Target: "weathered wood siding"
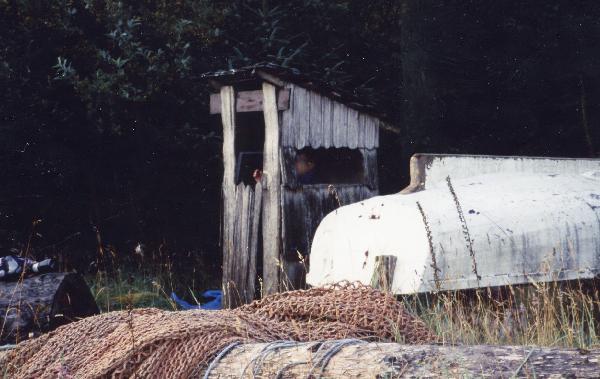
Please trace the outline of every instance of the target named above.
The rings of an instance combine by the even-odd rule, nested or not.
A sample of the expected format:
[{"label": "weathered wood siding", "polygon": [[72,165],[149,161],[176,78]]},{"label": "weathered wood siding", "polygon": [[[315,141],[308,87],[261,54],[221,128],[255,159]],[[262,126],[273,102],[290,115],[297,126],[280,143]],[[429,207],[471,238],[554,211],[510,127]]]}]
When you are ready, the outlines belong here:
[{"label": "weathered wood siding", "polygon": [[365,178],[365,183],[370,189],[375,191],[379,190],[378,171],[377,150],[373,149],[360,149],[363,157],[363,166]]},{"label": "weathered wood siding", "polygon": [[280,178],[280,139],[279,118],[276,101],[276,87],[264,81],[263,85],[265,130],[265,137],[263,171],[263,204],[263,295],[268,295],[279,291],[279,286],[281,239],[281,227]]},{"label": "weathered wood siding", "polygon": [[341,205],[351,204],[378,195],[377,191],[363,185],[338,185],[332,188],[336,191],[332,192],[327,184],[320,184],[316,185],[305,185],[294,189],[283,186],[283,243],[284,259],[289,260],[297,259],[298,252],[304,255],[310,254],[310,245],[315,232],[322,219]]},{"label": "weathered wood siding", "polygon": [[241,183],[234,188],[234,201],[231,209],[232,213],[232,218],[229,223],[231,227],[229,234],[228,248],[224,253],[223,278],[225,301],[225,307],[233,307],[250,302],[255,299],[256,283],[256,264],[258,248],[259,227],[260,223],[262,199],[262,186],[258,183],[255,188]]},{"label": "weathered wood siding", "polygon": [[374,149],[379,146],[379,120],[371,115],[365,114],[329,98],[295,85],[288,85],[290,92],[290,108],[282,113],[282,146],[300,149],[306,147],[317,148],[344,147],[355,148]]}]

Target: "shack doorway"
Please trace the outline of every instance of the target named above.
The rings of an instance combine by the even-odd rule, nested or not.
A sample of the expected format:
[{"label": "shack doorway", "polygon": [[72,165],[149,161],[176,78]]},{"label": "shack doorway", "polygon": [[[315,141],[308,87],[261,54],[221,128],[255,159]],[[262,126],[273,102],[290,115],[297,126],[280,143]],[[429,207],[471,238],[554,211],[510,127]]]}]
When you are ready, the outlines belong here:
[{"label": "shack doorway", "polygon": [[262,172],[263,168],[263,157],[265,137],[265,127],[263,114],[258,112],[237,113],[235,133],[235,150],[236,164],[235,177],[236,185],[242,183],[254,187],[256,183],[255,174],[256,171]]},{"label": "shack doorway", "polygon": [[263,167],[265,136],[265,126],[264,117],[261,112],[247,112],[235,114],[235,125],[233,129],[233,150],[234,184],[230,211],[233,216],[228,219],[232,224],[227,227],[232,233],[224,232],[223,243],[227,248],[228,252],[224,257],[224,277],[228,279],[224,284],[226,307],[233,307],[250,302],[260,296],[259,279],[262,275],[262,230],[263,226],[261,217],[263,188],[256,174],[262,173]]},{"label": "shack doorway", "polygon": [[[252,197],[249,201],[254,203],[251,209],[248,222],[252,227],[247,241],[251,244],[249,254],[255,254],[254,267],[248,267],[248,286],[252,285],[251,275],[254,271],[254,292],[252,298],[240,299],[241,303],[261,297],[260,278],[262,278],[263,253],[262,232],[263,227],[261,215],[262,203],[262,186],[256,187],[263,170],[265,136],[265,124],[263,112],[245,112],[237,114],[235,137],[236,175],[236,184],[242,183],[253,188],[254,192],[250,191]],[[250,295],[253,288],[249,287]]]}]

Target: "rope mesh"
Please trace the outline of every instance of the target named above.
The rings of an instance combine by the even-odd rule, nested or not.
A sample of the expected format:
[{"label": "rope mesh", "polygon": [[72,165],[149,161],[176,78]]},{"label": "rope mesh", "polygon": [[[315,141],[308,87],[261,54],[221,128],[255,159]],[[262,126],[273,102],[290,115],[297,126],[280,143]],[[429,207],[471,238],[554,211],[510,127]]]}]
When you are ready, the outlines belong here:
[{"label": "rope mesh", "polygon": [[200,377],[222,350],[237,343],[285,341],[304,341],[355,339],[389,340],[400,336],[405,342],[414,344],[436,342],[436,337],[422,321],[410,315],[394,297],[360,284],[343,283],[320,288],[276,294],[232,310],[210,311],[166,311],[155,309],[140,309],[102,314],[60,327],[54,331],[23,343],[0,359],[0,366],[7,377],[32,378],[76,377],[81,378],[163,377],[174,378]]}]

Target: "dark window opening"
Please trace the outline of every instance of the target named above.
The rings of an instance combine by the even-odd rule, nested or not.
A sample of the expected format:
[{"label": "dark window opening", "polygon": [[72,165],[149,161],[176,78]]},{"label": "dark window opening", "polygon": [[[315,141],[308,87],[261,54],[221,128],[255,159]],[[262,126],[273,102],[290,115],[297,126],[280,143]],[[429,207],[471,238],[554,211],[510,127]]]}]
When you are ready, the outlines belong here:
[{"label": "dark window opening", "polygon": [[255,170],[262,170],[265,133],[264,117],[262,112],[245,112],[236,114],[235,147],[236,162],[235,173],[235,184],[243,183],[247,185],[252,185],[256,184],[253,174]]},{"label": "dark window opening", "polygon": [[297,184],[301,185],[322,184],[360,184],[364,183],[364,172],[363,157],[360,150],[345,148],[313,149],[306,148],[296,151],[293,173]]}]

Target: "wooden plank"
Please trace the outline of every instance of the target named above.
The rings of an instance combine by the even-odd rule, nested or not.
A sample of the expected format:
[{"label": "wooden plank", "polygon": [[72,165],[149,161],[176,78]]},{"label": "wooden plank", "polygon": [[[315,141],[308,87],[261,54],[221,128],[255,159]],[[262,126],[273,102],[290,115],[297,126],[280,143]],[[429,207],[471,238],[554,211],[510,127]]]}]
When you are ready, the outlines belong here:
[{"label": "wooden plank", "polygon": [[261,111],[262,107],[263,99],[261,91],[239,91],[236,95],[236,112],[242,112]]},{"label": "wooden plank", "polygon": [[233,245],[232,240],[234,227],[235,191],[234,181],[235,161],[235,95],[233,87],[229,86],[225,86],[221,88],[221,115],[223,130],[223,158],[224,170],[222,188],[222,199],[223,203],[222,218],[222,228],[221,245],[223,253],[223,276],[222,281],[224,298],[223,301],[225,306],[229,306],[230,301],[228,287],[228,283],[232,279],[233,251]]},{"label": "wooden plank", "polygon": [[358,126],[357,147],[360,148],[366,148],[365,139],[365,131],[366,115],[363,113],[359,112],[358,117]]},{"label": "wooden plank", "polygon": [[259,77],[266,81],[279,87],[283,87],[286,83],[284,81],[273,75],[261,70],[257,70],[256,73]]},{"label": "wooden plank", "polygon": [[254,294],[256,286],[257,268],[257,261],[259,242],[262,208],[262,187],[261,183],[257,183],[252,194],[253,198],[252,207],[252,212],[250,238],[249,240],[250,244],[249,258],[250,258],[248,271],[247,284],[248,291],[251,291],[252,299],[254,299]]},{"label": "wooden plank", "polygon": [[251,301],[253,297],[249,292],[250,292],[247,286],[248,282],[249,263],[251,259],[249,255],[250,251],[249,246],[250,234],[251,202],[251,194],[252,188],[241,183],[240,184],[241,188],[238,188],[242,196],[240,212],[237,213],[239,220],[239,245],[236,253],[238,264],[236,270],[238,273],[238,278],[237,287],[239,294],[241,303],[247,303]]},{"label": "wooden plank", "polygon": [[310,99],[309,114],[309,127],[310,131],[309,134],[310,135],[309,142],[310,146],[314,149],[322,147],[323,138],[322,111],[322,97],[318,94],[314,92],[309,92]]},{"label": "wooden plank", "polygon": [[[227,264],[223,271],[227,273],[227,278],[224,282],[224,293],[227,300],[226,306],[231,308],[254,301],[256,272],[256,258],[258,250],[258,240],[261,210],[260,206],[262,193],[261,185],[257,183],[258,196],[252,187],[241,183],[235,187],[235,198],[233,208],[233,228],[230,236],[231,246]],[[255,203],[258,198],[258,204]]]},{"label": "wooden plank", "polygon": [[234,181],[235,163],[235,144],[234,140],[235,136],[235,98],[233,86],[226,86],[221,88],[221,97],[223,100],[221,103],[221,115],[223,130],[223,154],[224,170],[223,183],[229,185],[233,185]]},{"label": "wooden plank", "polygon": [[377,153],[377,149],[360,149],[363,157],[363,161],[364,183],[372,190],[378,190],[378,176]]},{"label": "wooden plank", "polygon": [[296,87],[295,91],[294,106],[295,107],[294,114],[294,122],[295,144],[296,148],[299,149],[309,146],[310,120],[310,92],[300,87]]},{"label": "wooden plank", "polygon": [[333,113],[333,127],[334,131],[333,136],[333,146],[337,148],[347,147],[347,124],[348,108],[342,104],[338,102],[334,102]]},{"label": "wooden plank", "polygon": [[264,172],[263,185],[263,296],[278,292],[280,283],[279,277],[280,269],[281,224],[280,194],[280,169],[279,122],[276,101],[276,87],[268,83],[263,83],[265,131],[265,137],[263,171]]},{"label": "wooden plank", "polygon": [[377,119],[373,118],[374,122],[374,135],[373,140],[374,138],[373,144],[373,148],[378,148],[379,146],[379,142],[381,125],[381,121]]},{"label": "wooden plank", "polygon": [[[294,105],[293,101],[290,101],[290,108],[282,112],[282,125],[281,136],[282,146],[287,147],[295,147],[294,132]],[[294,88],[296,88],[292,85],[288,85],[287,89],[290,91],[290,98],[293,99],[295,95]]]},{"label": "wooden plank", "polygon": [[371,286],[384,292],[390,292],[392,288],[393,283],[397,257],[393,255],[380,255],[375,257],[375,265],[372,278],[371,279]]},{"label": "wooden plank", "polygon": [[226,286],[227,308],[235,308],[243,303],[243,281],[241,273],[243,269],[240,265],[243,265],[243,247],[242,224],[246,215],[243,214],[244,188],[244,184],[241,183],[235,187],[235,200],[233,208],[233,218],[232,247],[230,252],[231,258],[230,260],[231,264],[229,268],[229,277]]},{"label": "wooden plank", "polygon": [[[250,91],[239,91],[236,95],[236,112],[246,112],[263,111],[263,96],[261,90],[252,90]],[[289,109],[290,93],[289,89],[282,89],[278,91],[277,98],[277,102],[278,110],[285,110]],[[216,114],[221,113],[221,93],[210,94],[210,114]]]},{"label": "wooden plank", "polygon": [[301,118],[301,114],[303,107],[302,103],[302,99],[304,95],[304,89],[300,87],[295,86],[293,90],[293,96],[291,99],[292,108],[293,108],[292,118],[293,138],[290,142],[289,146],[297,148],[298,144],[297,141],[301,132],[300,126],[302,122]]},{"label": "wooden plank", "polygon": [[348,108],[347,134],[347,146],[352,149],[357,148],[358,144],[359,122],[359,113],[356,109]]},{"label": "wooden plank", "polygon": [[326,97],[322,97],[322,122],[323,136],[321,146],[325,148],[329,148],[333,146],[333,101]]},{"label": "wooden plank", "polygon": [[364,132],[364,148],[368,149],[372,149],[373,147],[372,134],[372,119],[369,115],[365,115]]},{"label": "wooden plank", "polygon": [[282,147],[281,152],[281,183],[285,186],[292,188],[297,187],[297,179],[295,173],[295,165],[296,149],[292,147]]},{"label": "wooden plank", "polygon": [[[231,308],[235,307],[236,301],[235,291],[233,290],[235,287],[235,271],[233,268],[237,265],[235,253],[234,253],[237,245],[236,228],[236,221],[235,217],[228,217],[229,225],[224,226],[223,249],[223,275],[222,279],[223,301],[223,306],[226,308]],[[232,197],[230,201],[228,212],[232,215],[234,215],[236,211],[237,195],[236,187],[234,187],[232,191]]]},{"label": "wooden plank", "polygon": [[223,182],[221,195],[222,199],[221,224],[221,229],[220,244],[222,252],[222,281],[221,285],[223,293],[223,306],[227,309],[229,302],[227,287],[227,283],[229,282],[231,275],[230,269],[232,256],[231,252],[233,248],[231,240],[233,233],[233,229],[232,220],[230,216],[232,212],[231,198],[230,189],[227,188]]},{"label": "wooden plank", "polygon": [[283,234],[287,237],[283,240],[284,244],[283,259],[284,277],[282,281],[286,289],[291,290],[304,288],[306,280],[306,271],[308,267],[307,261],[300,258],[308,256],[310,249],[310,243],[319,221],[323,218],[320,216],[327,207],[323,205],[323,199],[316,193],[310,189],[306,192],[301,189],[294,190],[287,188],[284,191],[283,208],[285,212]]},{"label": "wooden plank", "polygon": [[375,118],[367,114],[365,125],[365,147],[369,149],[377,148],[378,144],[378,125]]}]

